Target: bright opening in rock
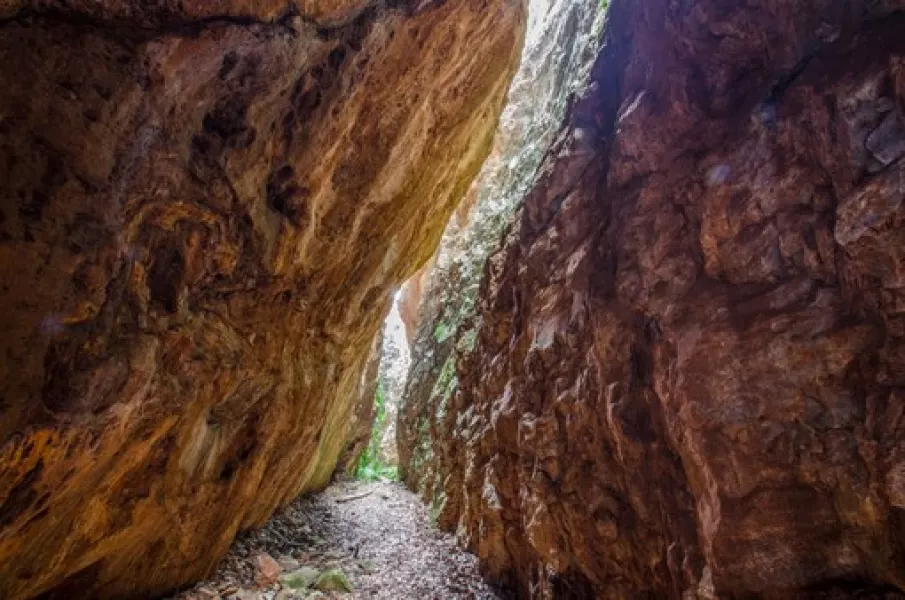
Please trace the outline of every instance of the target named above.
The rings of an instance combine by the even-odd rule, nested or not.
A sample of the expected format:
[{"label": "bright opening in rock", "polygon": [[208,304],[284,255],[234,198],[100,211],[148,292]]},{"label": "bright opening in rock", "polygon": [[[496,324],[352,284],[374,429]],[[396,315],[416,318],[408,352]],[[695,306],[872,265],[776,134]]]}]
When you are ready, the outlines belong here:
[{"label": "bright opening in rock", "polygon": [[403,320],[401,310],[402,294],[396,293],[393,299],[393,303],[384,325],[380,341],[380,350],[376,389],[374,399],[374,418],[369,441],[359,460],[354,472],[355,477],[367,480],[382,478],[393,480],[398,477],[398,456],[396,434],[398,410],[404,394],[410,365],[410,343],[407,324]]}]

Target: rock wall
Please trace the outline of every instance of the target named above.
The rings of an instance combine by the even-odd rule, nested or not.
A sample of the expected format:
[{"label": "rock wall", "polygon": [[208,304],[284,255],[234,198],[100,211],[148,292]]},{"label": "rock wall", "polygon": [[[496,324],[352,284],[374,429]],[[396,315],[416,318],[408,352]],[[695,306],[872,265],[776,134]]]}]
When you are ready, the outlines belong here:
[{"label": "rock wall", "polygon": [[327,482],[343,447],[369,349],[388,307],[388,294],[433,254],[447,220],[486,156],[522,41],[526,10],[518,0],[462,0],[444,3],[356,1],[302,3],[232,0],[172,2],[0,0],[0,356],[0,598],[151,597],[209,573],[238,530],[262,524],[278,506]]},{"label": "rock wall", "polygon": [[418,311],[418,322],[412,346],[412,363],[400,409],[398,440],[400,474],[408,486],[417,491],[430,503],[445,526],[448,513],[442,481],[448,474],[433,449],[444,442],[448,432],[440,425],[457,384],[454,361],[456,347],[470,348],[478,321],[475,306],[485,260],[499,246],[502,234],[531,183],[533,175],[559,126],[568,101],[586,78],[596,50],[604,13],[595,2],[576,2],[572,0],[533,0],[529,6],[529,20],[524,51],[491,151],[478,178],[448,225],[426,284],[417,284],[418,295],[423,298]]},{"label": "rock wall", "polygon": [[359,462],[370,441],[377,411],[376,410],[375,397],[378,387],[379,368],[382,354],[383,340],[383,333],[381,329],[373,341],[366,364],[360,376],[358,389],[353,404],[353,410],[347,426],[347,433],[342,452],[335,468],[334,478],[343,475],[350,477],[355,475]]},{"label": "rock wall", "polygon": [[764,0],[750,3],[613,0],[590,90],[570,113],[501,252],[488,263],[481,293],[481,323],[475,347],[457,360],[458,389],[444,417],[435,460],[461,540],[479,555],[488,574],[531,598],[901,598],[905,589],[905,45],[905,2]]},{"label": "rock wall", "polygon": [[418,322],[418,316],[425,286],[429,278],[434,265],[435,256],[426,262],[413,276],[406,281],[400,290],[399,305],[400,315],[405,327],[406,337],[409,346],[413,342]]}]

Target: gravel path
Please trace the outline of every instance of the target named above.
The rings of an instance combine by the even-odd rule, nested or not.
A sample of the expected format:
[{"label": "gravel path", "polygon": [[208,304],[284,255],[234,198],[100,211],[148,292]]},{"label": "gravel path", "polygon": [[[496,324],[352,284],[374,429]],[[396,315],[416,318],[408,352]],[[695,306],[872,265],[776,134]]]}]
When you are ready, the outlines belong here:
[{"label": "gravel path", "polygon": [[[443,600],[454,599],[497,600],[501,598],[479,577],[476,557],[457,547],[452,536],[432,527],[425,507],[418,498],[399,484],[387,482],[344,482],[332,486],[323,493],[301,499],[274,517],[264,528],[239,536],[211,579],[200,583],[173,598],[177,600],[263,600],[322,599]],[[351,583],[352,593],[328,589],[342,587],[341,576],[331,569],[339,570]],[[324,573],[321,581],[299,586]]]}]

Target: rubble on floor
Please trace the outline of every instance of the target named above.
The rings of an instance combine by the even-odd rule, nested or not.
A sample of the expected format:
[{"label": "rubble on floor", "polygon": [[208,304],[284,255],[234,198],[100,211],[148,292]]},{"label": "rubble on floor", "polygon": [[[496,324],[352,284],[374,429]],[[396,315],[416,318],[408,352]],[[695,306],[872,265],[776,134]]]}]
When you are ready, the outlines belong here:
[{"label": "rubble on floor", "polygon": [[435,528],[426,509],[415,496],[395,482],[369,482],[345,481],[330,487],[323,493],[300,499],[278,514],[263,528],[240,535],[212,577],[174,596],[171,600],[256,600],[335,599],[352,600],[358,598],[394,600],[417,599],[443,599],[495,600],[504,597],[483,582],[478,572],[476,558],[458,548],[452,536]]}]

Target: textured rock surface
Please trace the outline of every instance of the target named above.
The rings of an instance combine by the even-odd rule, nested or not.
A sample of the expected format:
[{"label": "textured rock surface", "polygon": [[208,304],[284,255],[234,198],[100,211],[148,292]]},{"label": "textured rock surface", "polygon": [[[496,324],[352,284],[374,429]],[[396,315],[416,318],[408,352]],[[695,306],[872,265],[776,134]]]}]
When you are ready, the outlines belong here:
[{"label": "textured rock surface", "polygon": [[405,327],[406,339],[410,346],[413,341],[418,323],[418,315],[425,288],[434,264],[435,255],[432,259],[427,261],[412,277],[407,280],[400,290],[399,303],[400,315]]},{"label": "textured rock surface", "polygon": [[475,349],[458,361],[459,393],[453,397],[437,458],[461,538],[481,557],[488,574],[535,598],[853,597],[900,597],[905,587],[905,233],[905,34],[904,3],[768,0],[748,3],[614,0],[589,95],[575,106],[500,254],[490,262],[482,290],[482,323]]},{"label": "textured rock surface", "polygon": [[[410,289],[424,298],[418,312],[418,323],[412,347],[412,363],[400,412],[398,435],[400,473],[408,486],[418,491],[434,506],[442,524],[453,511],[441,509],[445,501],[442,481],[450,472],[434,458],[434,448],[448,432],[441,426],[449,399],[457,387],[454,362],[456,345],[468,349],[474,340],[476,298],[486,258],[499,246],[502,234],[526,192],[559,125],[569,99],[586,78],[596,53],[596,44],[604,14],[595,3],[566,0],[532,0],[524,52],[494,142],[494,146],[479,176],[448,225],[426,284],[417,281]],[[405,307],[414,304],[404,292]]]},{"label": "textured rock surface", "polygon": [[276,1],[159,2],[68,2],[7,0],[0,7],[0,163],[0,596],[8,598],[154,595],[208,573],[238,530],[262,523],[277,506],[326,483],[340,454],[372,340],[387,309],[387,294],[432,254],[447,219],[486,155],[520,46],[525,8],[515,0],[465,0],[443,3],[306,2],[301,8]]},{"label": "textured rock surface", "polygon": [[378,387],[379,368],[382,354],[383,335],[381,330],[373,341],[365,367],[362,372],[353,406],[353,413],[347,425],[347,432],[344,448],[336,465],[334,475],[343,474],[349,476],[354,475],[360,459],[367,447],[370,440],[376,415],[375,395]]}]

